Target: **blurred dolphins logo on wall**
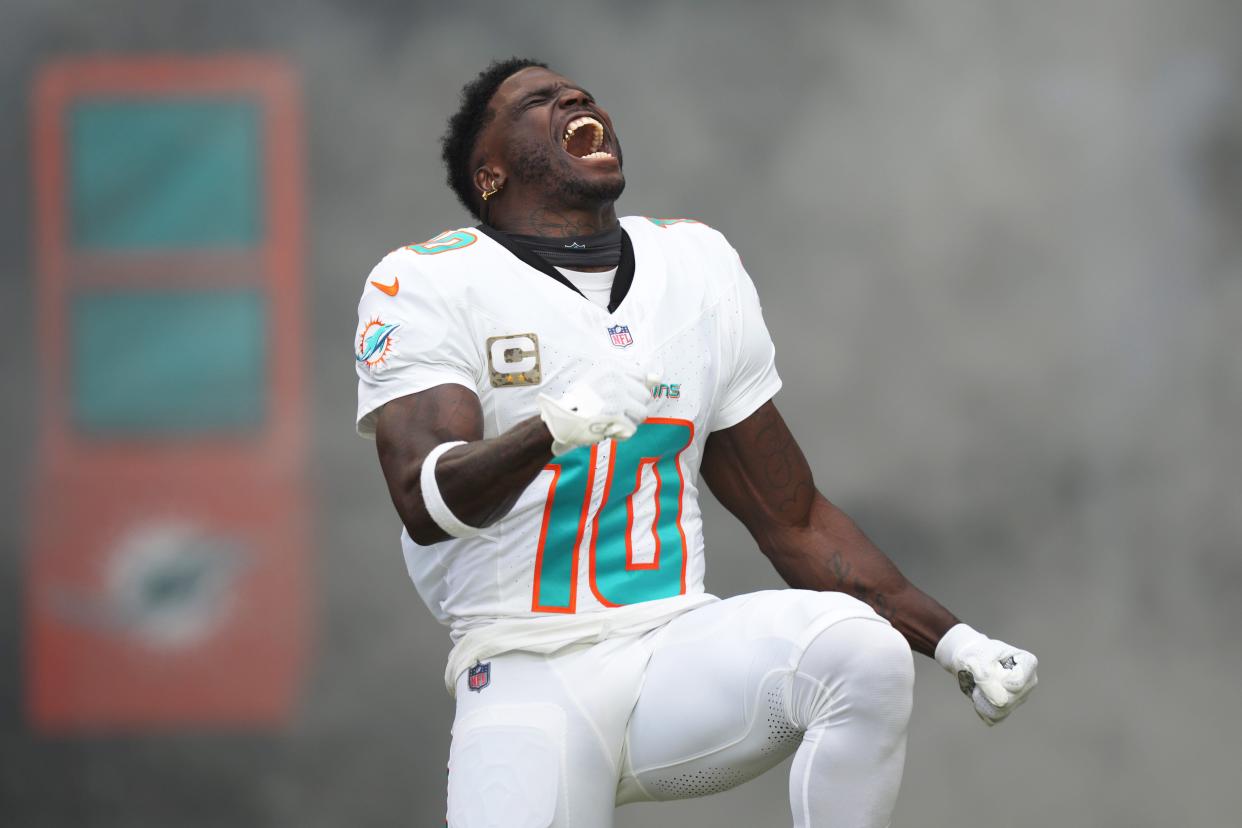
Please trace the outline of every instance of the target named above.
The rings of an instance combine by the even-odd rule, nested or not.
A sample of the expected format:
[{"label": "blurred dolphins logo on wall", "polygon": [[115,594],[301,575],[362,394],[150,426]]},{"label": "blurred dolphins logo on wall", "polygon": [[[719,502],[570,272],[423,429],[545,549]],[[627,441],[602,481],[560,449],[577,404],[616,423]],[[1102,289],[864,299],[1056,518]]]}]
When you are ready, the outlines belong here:
[{"label": "blurred dolphins logo on wall", "polygon": [[391,335],[399,326],[399,324],[387,324],[377,317],[372,319],[363,326],[359,336],[355,358],[358,363],[364,364],[369,368],[377,368],[385,364],[387,357],[391,354],[395,341]]},{"label": "blurred dolphins logo on wall", "polygon": [[90,594],[64,588],[51,593],[52,607],[61,617],[84,626],[130,635],[155,648],[178,649],[192,646],[210,637],[226,621],[234,607],[237,579],[247,558],[242,543],[234,539],[211,535],[201,527],[183,521],[161,521],[138,525],[113,546],[107,562],[101,592]]}]

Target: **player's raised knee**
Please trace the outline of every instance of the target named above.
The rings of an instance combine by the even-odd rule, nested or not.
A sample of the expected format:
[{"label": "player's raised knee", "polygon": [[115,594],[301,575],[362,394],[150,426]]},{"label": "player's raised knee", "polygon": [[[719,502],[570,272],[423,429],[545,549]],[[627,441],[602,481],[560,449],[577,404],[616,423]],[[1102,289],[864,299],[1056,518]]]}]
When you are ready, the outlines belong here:
[{"label": "player's raised knee", "polygon": [[912,652],[905,638],[888,624],[875,621],[853,620],[845,623],[850,626],[855,648],[848,662],[845,686],[851,708],[855,713],[886,723],[895,733],[904,731],[912,707],[914,676]]},{"label": "player's raised knee", "polygon": [[914,673],[912,653],[906,641],[893,627],[877,618],[848,618],[832,625],[819,634],[807,647],[798,666],[798,675],[804,679],[799,717],[807,724],[832,710],[847,708],[857,715],[875,715],[903,726],[911,708]]},{"label": "player's raised knee", "polygon": [[896,690],[904,689],[907,693],[912,690],[914,679],[914,668],[911,648],[905,638],[892,626],[875,622],[853,621],[859,628],[860,647],[858,655],[860,672],[870,681],[890,685]]}]

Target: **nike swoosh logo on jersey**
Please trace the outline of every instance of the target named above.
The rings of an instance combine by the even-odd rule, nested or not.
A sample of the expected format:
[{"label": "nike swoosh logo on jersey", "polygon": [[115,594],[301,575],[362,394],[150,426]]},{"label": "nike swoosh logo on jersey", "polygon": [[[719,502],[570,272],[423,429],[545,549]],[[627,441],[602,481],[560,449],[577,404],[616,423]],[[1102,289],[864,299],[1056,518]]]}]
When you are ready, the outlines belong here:
[{"label": "nike swoosh logo on jersey", "polygon": [[388,285],[372,280],[371,284],[384,293],[391,297],[395,297],[399,290],[399,278],[395,277],[392,285]]}]

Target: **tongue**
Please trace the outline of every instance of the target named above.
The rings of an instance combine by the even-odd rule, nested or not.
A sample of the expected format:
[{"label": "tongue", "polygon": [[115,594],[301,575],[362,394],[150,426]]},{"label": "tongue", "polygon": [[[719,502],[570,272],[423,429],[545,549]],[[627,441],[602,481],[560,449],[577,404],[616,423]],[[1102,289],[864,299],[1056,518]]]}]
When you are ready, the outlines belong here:
[{"label": "tongue", "polygon": [[576,130],[570,138],[566,145],[566,150],[575,157],[580,158],[590,154],[593,150],[596,128],[592,125],[584,125]]}]

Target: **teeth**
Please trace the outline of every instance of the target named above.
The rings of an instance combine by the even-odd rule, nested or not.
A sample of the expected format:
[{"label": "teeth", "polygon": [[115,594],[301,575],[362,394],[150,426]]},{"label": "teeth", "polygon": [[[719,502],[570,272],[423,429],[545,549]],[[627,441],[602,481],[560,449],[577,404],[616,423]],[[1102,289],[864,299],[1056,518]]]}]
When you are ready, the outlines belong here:
[{"label": "teeth", "polygon": [[562,139],[563,146],[567,144],[572,135],[581,127],[589,124],[595,127],[592,150],[598,149],[603,144],[604,130],[602,124],[592,117],[588,116],[580,116],[568,124]]},{"label": "teeth", "polygon": [[583,160],[595,159],[612,158],[613,156],[609,153],[605,151],[599,151],[583,156]]}]

